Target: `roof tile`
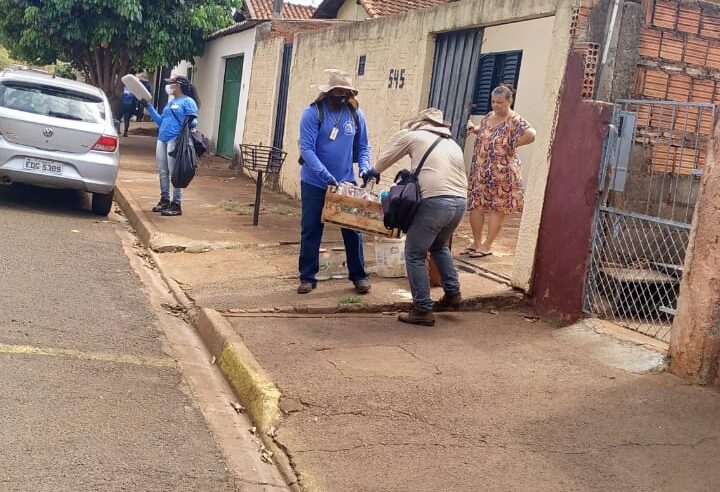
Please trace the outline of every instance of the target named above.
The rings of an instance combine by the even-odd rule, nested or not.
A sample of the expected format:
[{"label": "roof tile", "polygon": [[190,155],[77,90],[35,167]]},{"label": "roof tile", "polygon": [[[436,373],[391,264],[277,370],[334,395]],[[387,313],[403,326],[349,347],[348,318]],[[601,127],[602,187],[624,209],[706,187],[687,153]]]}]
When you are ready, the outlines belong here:
[{"label": "roof tile", "polygon": [[369,13],[371,17],[379,17],[407,12],[409,11],[427,8],[443,4],[449,3],[450,0],[361,0],[362,4]]},{"label": "roof tile", "polygon": [[[315,12],[314,8],[285,1],[283,7],[283,17],[287,19],[299,19],[303,20],[312,18]],[[250,5],[255,14],[254,19],[272,19],[273,0],[246,0]]]}]

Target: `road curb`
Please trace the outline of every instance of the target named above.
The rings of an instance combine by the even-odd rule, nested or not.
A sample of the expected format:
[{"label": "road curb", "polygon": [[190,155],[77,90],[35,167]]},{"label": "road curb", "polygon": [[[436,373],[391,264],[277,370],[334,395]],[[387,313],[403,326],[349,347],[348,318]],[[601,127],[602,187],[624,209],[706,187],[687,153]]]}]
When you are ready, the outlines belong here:
[{"label": "road curb", "polygon": [[208,308],[201,308],[197,312],[193,323],[207,349],[213,356],[220,371],[246,409],[249,417],[256,427],[255,434],[273,454],[273,461],[285,479],[289,489],[295,492],[306,490],[299,485],[297,476],[289,454],[275,441],[275,433],[282,414],[279,404],[281,395],[279,390],[230,324],[219,312]]},{"label": "road curb", "polygon": [[156,227],[148,220],[144,218],[145,213],[140,206],[122,184],[118,182],[116,185],[114,198],[122,210],[131,226],[135,229],[137,236],[144,245],[151,249],[154,241],[160,234]]},{"label": "road curb", "polygon": [[279,405],[280,393],[268,375],[227,320],[218,312],[212,309],[203,308],[198,311],[194,324],[201,338],[210,352],[216,359],[216,364],[245,406],[249,415],[260,432],[267,433],[276,424],[281,414]]}]

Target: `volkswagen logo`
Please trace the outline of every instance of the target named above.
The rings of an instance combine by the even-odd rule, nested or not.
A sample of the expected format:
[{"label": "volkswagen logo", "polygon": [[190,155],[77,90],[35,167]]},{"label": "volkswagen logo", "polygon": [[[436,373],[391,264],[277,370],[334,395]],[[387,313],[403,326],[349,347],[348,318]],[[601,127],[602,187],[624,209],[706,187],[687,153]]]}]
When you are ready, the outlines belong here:
[{"label": "volkswagen logo", "polygon": [[54,134],[54,130],[51,128],[48,127],[43,129],[43,135],[47,138],[49,138],[53,136]]}]

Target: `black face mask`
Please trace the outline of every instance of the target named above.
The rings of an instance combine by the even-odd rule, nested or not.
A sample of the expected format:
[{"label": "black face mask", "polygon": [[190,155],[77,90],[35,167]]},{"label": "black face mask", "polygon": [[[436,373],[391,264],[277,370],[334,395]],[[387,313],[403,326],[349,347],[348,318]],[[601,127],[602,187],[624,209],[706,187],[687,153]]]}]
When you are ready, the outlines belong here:
[{"label": "black face mask", "polygon": [[329,100],[333,105],[337,107],[341,107],[347,104],[349,100],[349,96],[331,96],[330,95]]}]

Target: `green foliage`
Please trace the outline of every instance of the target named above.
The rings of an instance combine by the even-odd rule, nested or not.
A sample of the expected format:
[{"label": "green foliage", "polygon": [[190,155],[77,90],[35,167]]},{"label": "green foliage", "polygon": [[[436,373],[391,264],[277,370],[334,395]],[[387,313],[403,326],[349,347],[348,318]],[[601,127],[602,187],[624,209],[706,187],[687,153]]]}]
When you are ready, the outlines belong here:
[{"label": "green foliage", "polygon": [[8,52],[4,47],[0,46],[0,69],[2,69],[8,66],[9,65],[16,63],[15,62],[10,56]]},{"label": "green foliage", "polygon": [[75,72],[70,64],[64,63],[58,63],[54,70],[55,75],[59,77],[74,80],[78,79]]},{"label": "green foliage", "polygon": [[119,95],[121,88],[116,82],[133,67],[173,66],[184,59],[189,60],[202,54],[205,40],[211,33],[232,23],[231,8],[240,8],[243,0],[0,0],[0,43],[9,49],[11,56],[35,65],[47,65],[59,60],[70,63],[74,68],[83,73],[88,81],[100,87],[110,95]]}]

